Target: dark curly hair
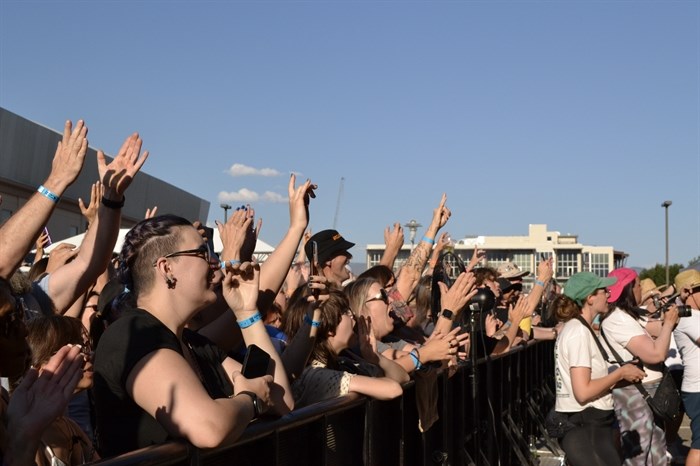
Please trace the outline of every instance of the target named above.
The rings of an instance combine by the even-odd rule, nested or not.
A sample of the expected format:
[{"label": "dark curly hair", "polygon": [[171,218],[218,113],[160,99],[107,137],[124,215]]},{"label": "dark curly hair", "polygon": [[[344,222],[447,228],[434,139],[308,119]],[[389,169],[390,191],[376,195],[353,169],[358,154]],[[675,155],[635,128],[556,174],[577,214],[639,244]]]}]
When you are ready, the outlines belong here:
[{"label": "dark curly hair", "polygon": [[136,297],[140,291],[149,290],[153,283],[154,276],[152,272],[154,262],[157,258],[172,252],[176,249],[180,238],[180,227],[192,226],[189,221],[181,217],[173,215],[163,215],[143,220],[137,224],[126,234],[119,258],[119,264],[118,275],[121,281]]}]

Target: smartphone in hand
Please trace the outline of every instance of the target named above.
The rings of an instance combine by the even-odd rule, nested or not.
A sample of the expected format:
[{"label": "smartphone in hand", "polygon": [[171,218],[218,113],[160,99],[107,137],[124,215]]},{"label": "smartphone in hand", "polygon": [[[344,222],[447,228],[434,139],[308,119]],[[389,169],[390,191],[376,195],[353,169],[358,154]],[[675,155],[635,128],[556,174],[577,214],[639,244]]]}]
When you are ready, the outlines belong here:
[{"label": "smartphone in hand", "polygon": [[251,344],[248,348],[243,364],[242,375],[248,379],[261,377],[268,374],[270,360],[270,355],[255,344]]}]

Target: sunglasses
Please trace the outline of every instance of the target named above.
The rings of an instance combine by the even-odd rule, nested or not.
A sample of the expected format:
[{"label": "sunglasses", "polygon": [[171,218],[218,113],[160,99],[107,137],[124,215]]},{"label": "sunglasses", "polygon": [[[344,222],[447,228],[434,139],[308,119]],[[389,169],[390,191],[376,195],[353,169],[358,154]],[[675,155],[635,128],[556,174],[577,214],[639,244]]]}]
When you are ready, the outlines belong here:
[{"label": "sunglasses", "polygon": [[[209,265],[214,270],[218,269],[218,263],[212,263],[209,248],[206,243],[201,245],[201,246],[195,249],[186,250],[173,252],[161,257],[168,258],[183,256],[189,256],[198,257],[206,261]],[[157,264],[157,259],[153,264],[154,268]]]},{"label": "sunglasses", "polygon": [[389,299],[387,291],[383,288],[380,288],[380,290],[378,294],[366,300],[365,303],[366,304],[373,301],[382,301],[386,304],[389,304]]}]

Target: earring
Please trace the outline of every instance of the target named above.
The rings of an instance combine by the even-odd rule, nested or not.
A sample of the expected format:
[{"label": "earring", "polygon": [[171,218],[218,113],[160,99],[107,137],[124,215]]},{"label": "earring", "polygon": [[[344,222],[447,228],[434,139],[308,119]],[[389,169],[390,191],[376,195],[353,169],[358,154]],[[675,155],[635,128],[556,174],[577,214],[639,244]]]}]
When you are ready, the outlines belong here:
[{"label": "earring", "polygon": [[166,277],[166,283],[169,289],[174,289],[177,280],[174,278],[170,277]]}]

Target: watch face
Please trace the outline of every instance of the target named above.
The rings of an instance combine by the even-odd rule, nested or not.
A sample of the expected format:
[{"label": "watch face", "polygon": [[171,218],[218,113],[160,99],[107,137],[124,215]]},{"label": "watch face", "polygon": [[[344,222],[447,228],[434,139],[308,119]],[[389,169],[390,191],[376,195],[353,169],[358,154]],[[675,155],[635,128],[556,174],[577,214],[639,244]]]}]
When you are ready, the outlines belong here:
[{"label": "watch face", "polygon": [[453,317],[453,312],[450,310],[445,310],[442,312],[442,316],[446,318],[451,320]]}]

